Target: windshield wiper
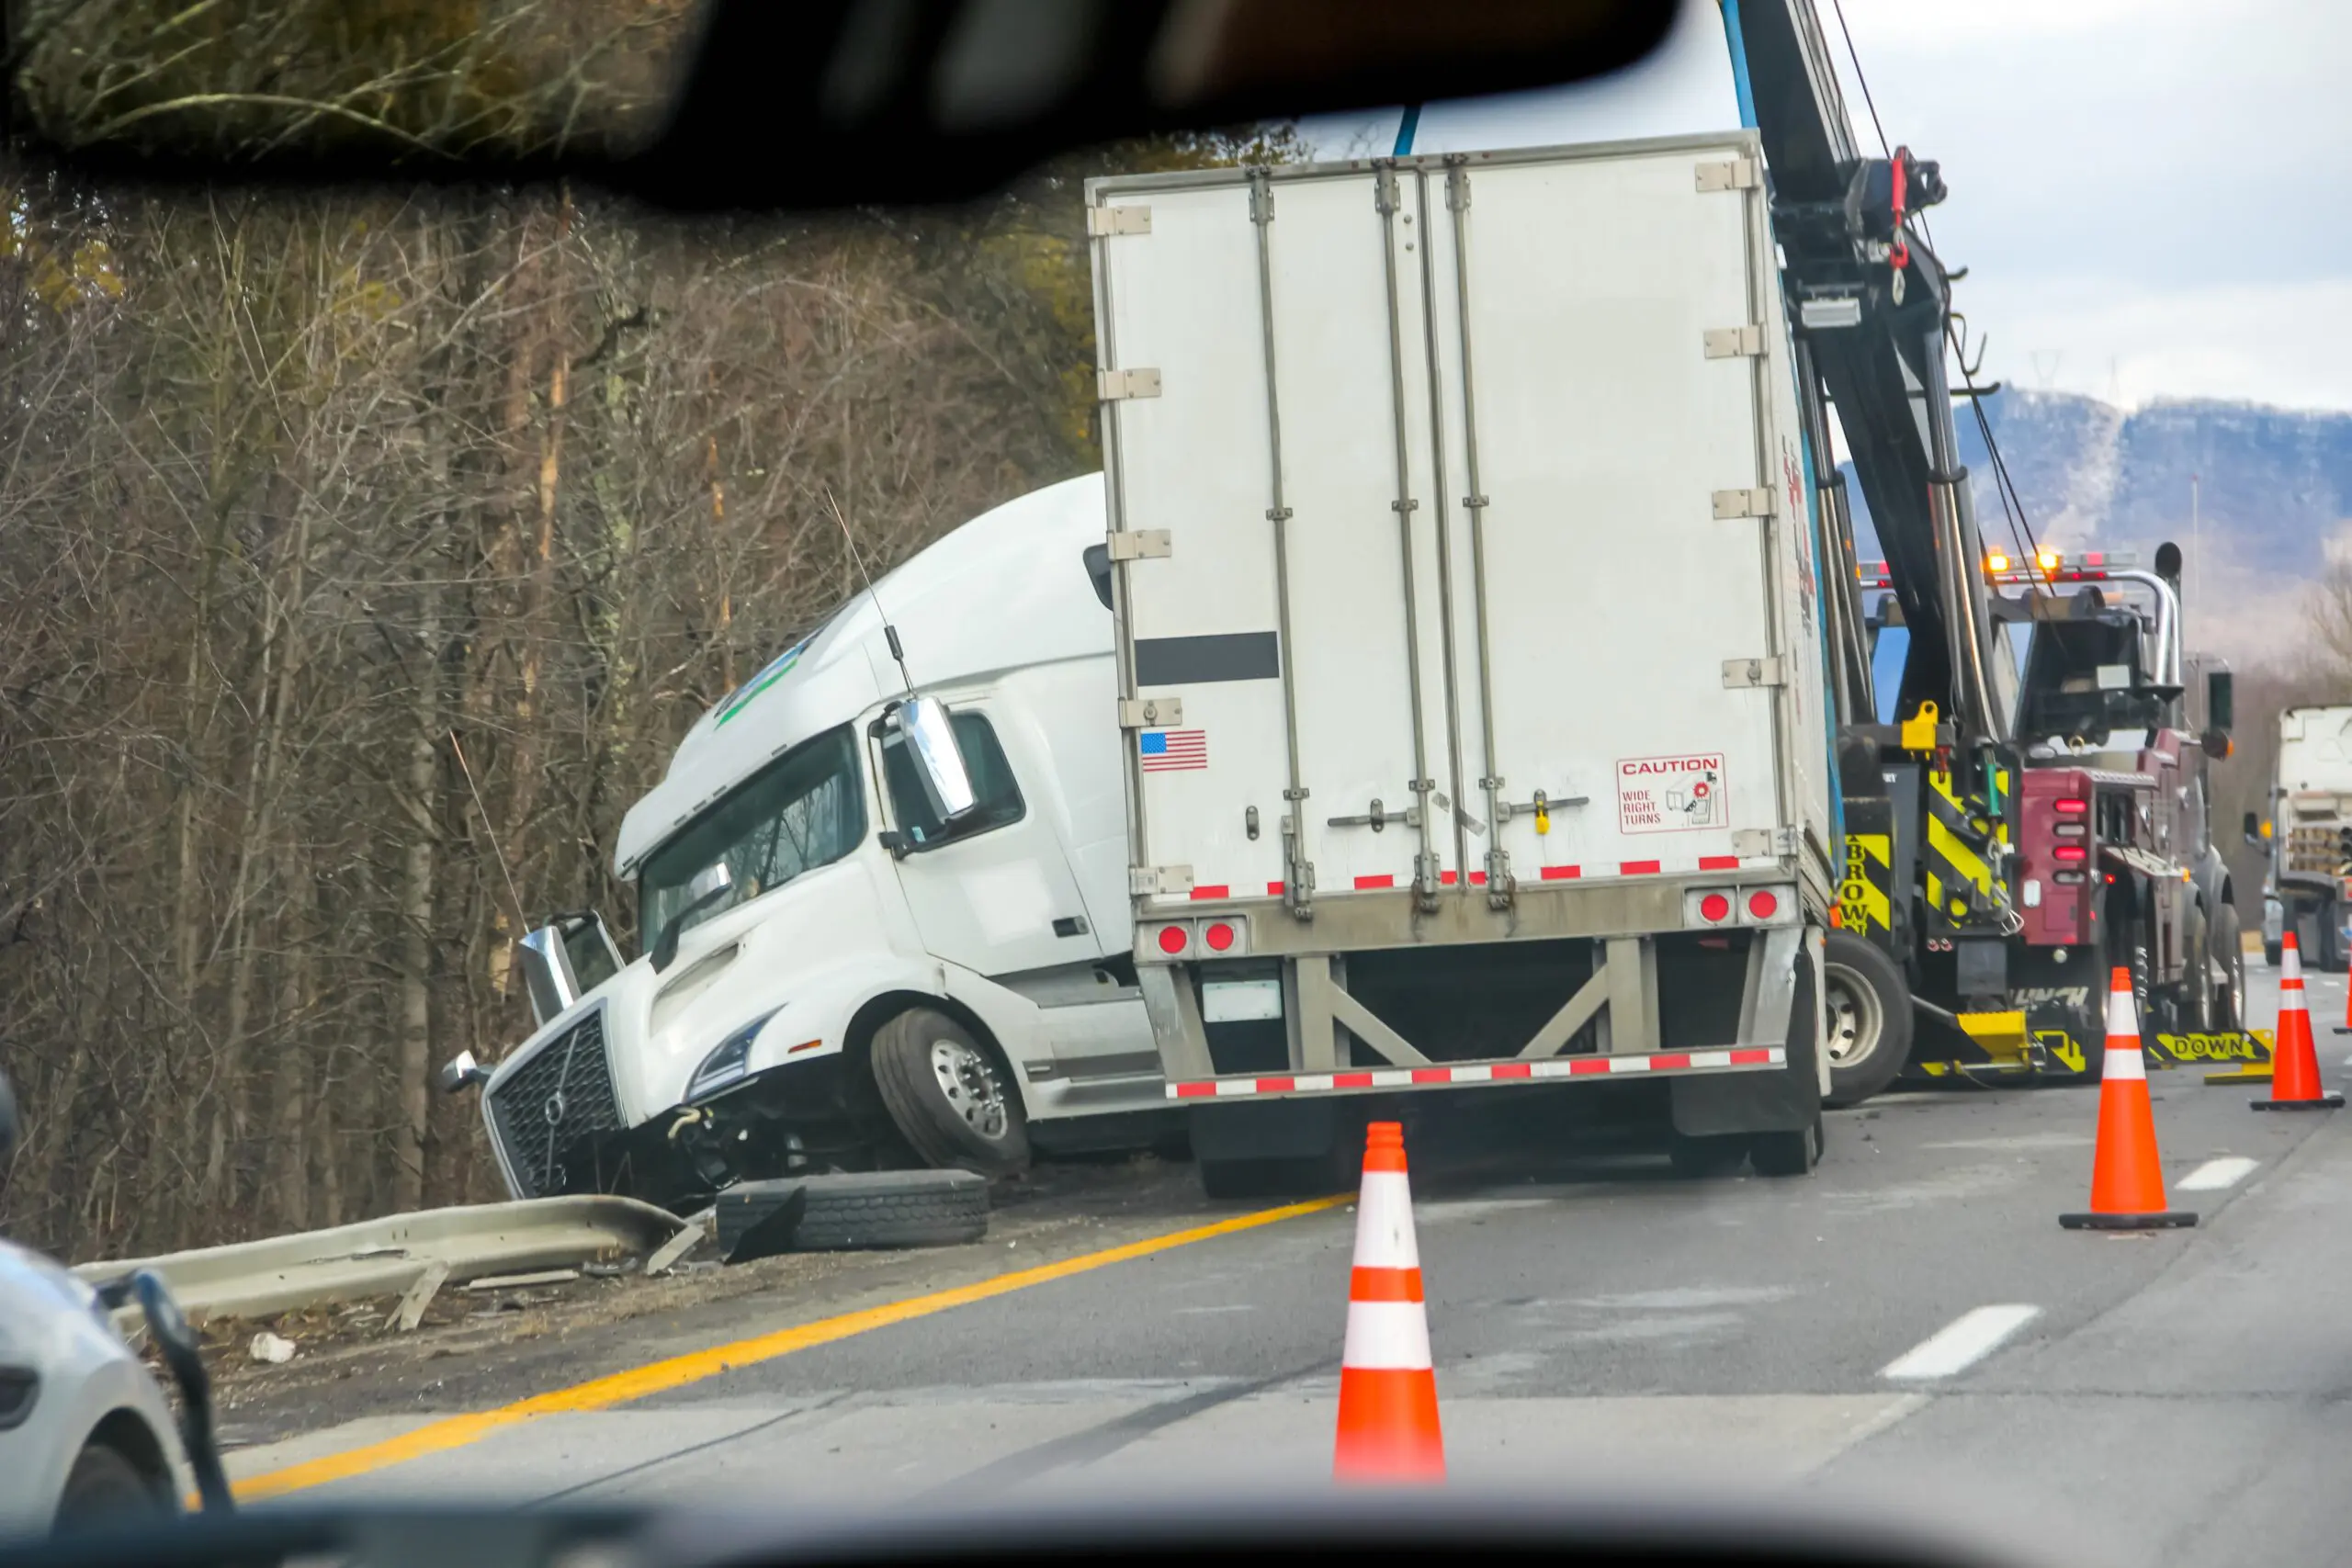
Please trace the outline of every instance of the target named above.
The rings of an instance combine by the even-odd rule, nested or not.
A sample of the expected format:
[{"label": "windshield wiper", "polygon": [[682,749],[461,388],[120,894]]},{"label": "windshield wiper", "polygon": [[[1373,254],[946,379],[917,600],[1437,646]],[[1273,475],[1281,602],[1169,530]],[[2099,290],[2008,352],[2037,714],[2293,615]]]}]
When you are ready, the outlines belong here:
[{"label": "windshield wiper", "polygon": [[649,953],[655,973],[664,971],[674,959],[682,933],[691,919],[733,893],[734,886],[731,874],[723,860],[704,868],[687,885],[689,901],[660,931]]}]

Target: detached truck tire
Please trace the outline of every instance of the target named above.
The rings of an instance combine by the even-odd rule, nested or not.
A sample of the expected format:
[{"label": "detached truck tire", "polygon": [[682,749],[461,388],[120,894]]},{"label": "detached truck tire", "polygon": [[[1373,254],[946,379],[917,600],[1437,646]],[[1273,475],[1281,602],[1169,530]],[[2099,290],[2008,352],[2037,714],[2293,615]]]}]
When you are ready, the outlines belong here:
[{"label": "detached truck tire", "polygon": [[1857,1105],[1888,1088],[1907,1063],[1914,1040],[1915,1021],[1907,982],[1891,957],[1874,942],[1839,929],[1827,932],[1825,952],[1825,1010],[1832,1086],[1824,1102],[1832,1109]]},{"label": "detached truck tire", "polygon": [[721,1254],[731,1263],[776,1253],[951,1246],[976,1242],[986,1235],[989,1212],[986,1179],[961,1170],[854,1173],[744,1182],[719,1194],[716,1206],[717,1238]]}]

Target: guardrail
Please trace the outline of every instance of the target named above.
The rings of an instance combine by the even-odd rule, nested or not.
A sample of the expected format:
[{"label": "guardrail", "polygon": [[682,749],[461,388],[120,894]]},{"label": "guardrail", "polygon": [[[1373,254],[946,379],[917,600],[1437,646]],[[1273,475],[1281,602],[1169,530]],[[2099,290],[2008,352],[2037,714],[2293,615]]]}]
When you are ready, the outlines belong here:
[{"label": "guardrail", "polygon": [[95,1283],[146,1269],[159,1273],[189,1315],[261,1315],[326,1303],[404,1294],[432,1271],[441,1274],[432,1288],[503,1273],[574,1265],[605,1258],[650,1257],[686,1228],[687,1223],[653,1205],[618,1196],[575,1195],[410,1213],[322,1230],[138,1259],[83,1264],[74,1271]]}]

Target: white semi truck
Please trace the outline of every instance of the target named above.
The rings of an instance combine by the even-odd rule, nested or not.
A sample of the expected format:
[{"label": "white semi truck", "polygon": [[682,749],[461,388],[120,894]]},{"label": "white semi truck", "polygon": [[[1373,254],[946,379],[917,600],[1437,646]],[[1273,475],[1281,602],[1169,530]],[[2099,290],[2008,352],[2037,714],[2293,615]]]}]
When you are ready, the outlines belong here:
[{"label": "white semi truck", "polygon": [[445,1088],[482,1087],[482,1117],[509,1189],[517,1196],[614,1190],[683,1207],[741,1179],[908,1161],[1001,1173],[1024,1164],[1032,1147],[1144,1141],[1170,1119],[1129,952],[1125,817],[1101,477],[1090,474],[1013,501],[959,528],[855,596],[707,713],[679,747],[662,783],[628,811],[616,846],[615,871],[636,885],[644,953],[627,961],[598,915],[569,915],[525,938],[522,961],[539,1029],[490,1069],[463,1055],[444,1071]]},{"label": "white semi truck", "polygon": [[1741,131],[1609,145],[1101,179],[1089,184],[1136,969],[1163,1067],[1213,1193],[1325,1181],[1356,1116],[1470,1092],[1613,1096],[1562,1113],[1668,1120],[1679,1165],[1802,1174],[1817,1159],[1827,1068],[1819,1047],[1820,953],[1834,906],[1837,822],[1814,500],[1757,137]]},{"label": "white semi truck", "polygon": [[2294,930],[2305,960],[2324,970],[2345,970],[2352,957],[2352,705],[2287,707],[2279,716],[2278,743],[2267,819],[2248,813],[2246,836],[2268,851],[2262,932],[2267,960],[2278,964],[2285,931]]}]

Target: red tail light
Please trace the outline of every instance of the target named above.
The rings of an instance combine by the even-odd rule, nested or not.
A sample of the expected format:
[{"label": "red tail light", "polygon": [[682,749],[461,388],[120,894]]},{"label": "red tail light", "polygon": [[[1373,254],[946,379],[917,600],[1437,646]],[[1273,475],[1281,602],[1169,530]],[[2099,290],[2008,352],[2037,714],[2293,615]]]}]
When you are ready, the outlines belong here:
[{"label": "red tail light", "polygon": [[1730,916],[1732,907],[1728,897],[1719,893],[1710,893],[1702,898],[1699,908],[1702,918],[1711,922],[1720,922]]},{"label": "red tail light", "polygon": [[2078,844],[2059,844],[2052,850],[2052,859],[2061,863],[2077,863],[2086,860],[2087,851],[2086,846]]},{"label": "red tail light", "polygon": [[1215,951],[1225,952],[1233,945],[1236,934],[1233,926],[1224,922],[1217,922],[1210,925],[1204,932],[1204,942]]},{"label": "red tail light", "polygon": [[2075,797],[2056,798],[2052,804],[2053,810],[2058,816],[2070,817],[2087,815],[2088,800]]},{"label": "red tail light", "polygon": [[1778,909],[1778,898],[1770,890],[1758,890],[1749,897],[1747,906],[1750,916],[1758,919],[1770,919]]},{"label": "red tail light", "polygon": [[1182,925],[1170,925],[1162,928],[1158,936],[1158,942],[1163,953],[1173,955],[1183,952],[1189,941],[1187,930]]}]

